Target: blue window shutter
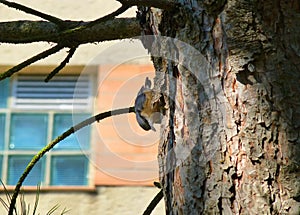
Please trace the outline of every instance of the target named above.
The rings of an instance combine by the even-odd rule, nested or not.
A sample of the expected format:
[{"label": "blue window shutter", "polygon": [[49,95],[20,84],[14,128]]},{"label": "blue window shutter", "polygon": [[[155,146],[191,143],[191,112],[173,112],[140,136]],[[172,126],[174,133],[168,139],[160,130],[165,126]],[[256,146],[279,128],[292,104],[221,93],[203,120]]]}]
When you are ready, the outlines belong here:
[{"label": "blue window shutter", "polygon": [[[7,184],[10,185],[16,185],[20,177],[28,164],[31,160],[33,156],[29,156],[13,155],[14,156],[9,156],[8,161],[8,179]],[[27,185],[34,186],[43,182],[44,168],[44,160],[42,159],[35,165],[29,174],[26,178],[23,184],[23,185]]]},{"label": "blue window shutter", "polygon": [[38,150],[42,148],[46,145],[47,140],[48,114],[27,114],[15,113],[11,115],[11,120],[10,139],[9,148],[15,150],[29,150],[36,149]]},{"label": "blue window shutter", "polygon": [[45,84],[43,80],[46,77],[39,75],[19,75],[13,80],[12,95],[13,93],[12,102],[12,107],[20,109],[51,110],[73,110],[71,109],[85,110],[91,108],[91,99],[92,85],[91,78],[88,76],[69,76],[55,76],[49,83]]},{"label": "blue window shutter", "polygon": [[52,158],[51,169],[51,185],[64,186],[70,186],[75,185],[73,186],[87,185],[88,160],[87,157],[81,155],[75,156],[71,155],[73,156],[53,156]]}]

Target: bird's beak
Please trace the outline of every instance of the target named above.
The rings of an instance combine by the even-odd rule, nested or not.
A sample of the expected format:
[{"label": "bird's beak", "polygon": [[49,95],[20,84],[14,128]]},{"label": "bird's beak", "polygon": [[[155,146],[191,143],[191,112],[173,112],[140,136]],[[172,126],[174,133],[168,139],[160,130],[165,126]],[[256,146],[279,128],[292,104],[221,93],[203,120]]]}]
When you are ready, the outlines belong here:
[{"label": "bird's beak", "polygon": [[150,125],[152,131],[156,132],[156,130],[153,125]]}]

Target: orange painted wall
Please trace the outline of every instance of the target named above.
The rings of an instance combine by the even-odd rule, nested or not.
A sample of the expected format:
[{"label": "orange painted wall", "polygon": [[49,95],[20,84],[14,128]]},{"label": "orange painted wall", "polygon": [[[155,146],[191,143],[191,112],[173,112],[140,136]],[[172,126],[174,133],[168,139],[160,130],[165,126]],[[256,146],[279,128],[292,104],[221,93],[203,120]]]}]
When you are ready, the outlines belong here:
[{"label": "orange painted wall", "polygon": [[[157,150],[159,138],[159,129],[157,132],[149,131],[145,131],[140,128],[136,121],[134,112],[124,115],[116,116],[104,120],[97,124],[94,130],[93,139],[95,142],[95,149],[93,153],[93,162],[95,167],[95,185],[152,185],[153,181],[157,181],[158,175]],[[108,66],[99,66],[97,93],[94,103],[94,112],[98,113],[113,109],[134,106],[134,100],[146,77],[152,78],[154,75],[154,69],[152,65],[120,65],[116,67]]]}]

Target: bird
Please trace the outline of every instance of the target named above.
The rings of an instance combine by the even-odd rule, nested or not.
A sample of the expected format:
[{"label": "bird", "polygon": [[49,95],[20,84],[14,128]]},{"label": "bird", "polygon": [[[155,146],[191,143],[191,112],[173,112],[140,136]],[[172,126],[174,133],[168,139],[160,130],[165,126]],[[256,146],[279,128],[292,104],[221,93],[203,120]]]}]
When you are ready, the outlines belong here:
[{"label": "bird", "polygon": [[151,88],[151,82],[148,77],[147,77],[144,84],[139,91],[135,100],[135,103],[134,108],[135,106],[136,119],[141,128],[142,128],[147,131],[152,130],[152,131],[156,131],[156,130],[153,125],[156,123],[160,123],[161,121],[161,102],[160,100],[155,102],[152,101],[153,96],[154,98],[155,93]]}]

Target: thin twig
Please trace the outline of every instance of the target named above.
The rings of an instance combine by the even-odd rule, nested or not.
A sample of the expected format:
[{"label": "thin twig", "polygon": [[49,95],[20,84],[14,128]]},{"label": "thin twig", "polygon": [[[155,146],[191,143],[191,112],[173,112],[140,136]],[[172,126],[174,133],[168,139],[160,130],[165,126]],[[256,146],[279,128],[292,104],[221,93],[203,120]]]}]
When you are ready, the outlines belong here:
[{"label": "thin twig", "polygon": [[[135,18],[125,18],[113,19],[117,16],[127,10],[130,6],[122,6],[115,11],[107,15],[92,21],[87,22],[77,21],[66,21],[58,19],[54,17],[54,20],[46,14],[39,12],[25,6],[3,0],[0,0],[1,3],[8,5],[12,7],[17,5],[18,8],[29,13],[31,12],[37,14],[51,22],[49,23],[42,21],[21,21],[0,23],[0,28],[1,42],[14,43],[26,43],[42,41],[61,43],[61,42],[70,40],[70,42],[76,40],[78,44],[108,40],[128,38],[138,35],[139,30],[139,24]],[[103,27],[98,25],[98,31],[96,31],[97,35],[93,32],[87,36],[87,33],[81,34],[78,40],[78,33],[99,24],[104,22]],[[24,31],[23,26],[29,27],[31,31]],[[68,36],[73,36],[73,38],[68,38]],[[58,24],[60,28],[56,28]],[[73,33],[77,33],[76,35],[72,35]],[[100,36],[98,32],[101,32]],[[80,40],[84,40],[81,43]],[[129,29],[125,28],[128,26]],[[104,37],[104,39],[100,38]]]},{"label": "thin twig", "polygon": [[155,184],[153,185],[160,189],[162,188],[162,184],[161,186],[160,182],[156,182],[152,183]]},{"label": "thin twig", "polygon": [[0,0],[0,3],[5,4],[6,6],[20,10],[26,13],[34,15],[46,20],[47,20],[58,25],[59,26],[63,26],[64,22],[64,20],[58,18],[41,12],[25,6],[14,2],[4,1],[6,0]]},{"label": "thin twig", "polygon": [[44,81],[47,82],[49,82],[58,72],[64,68],[74,54],[76,50],[78,47],[79,46],[75,46],[71,48],[70,48],[69,52],[65,59],[61,62],[59,66],[58,66],[48,75]]},{"label": "thin twig", "polygon": [[37,162],[50,150],[58,143],[75,132],[97,121],[98,122],[103,119],[111,116],[129,113],[134,112],[134,107],[130,107],[128,108],[124,108],[105,112],[98,114],[87,119],[81,122],[70,128],[61,135],[52,141],[35,155],[27,166],[22,175],[17,183],[12,196],[10,204],[9,211],[8,215],[13,215],[13,212],[15,208],[16,200],[20,191],[20,189],[24,181],[29,173]]},{"label": "thin twig", "polygon": [[146,209],[143,214],[144,215],[150,215],[154,209],[163,197],[163,190],[162,188],[156,196],[155,196]]},{"label": "thin twig", "polygon": [[[19,71],[25,67],[37,61],[57,52],[65,46],[60,44],[62,44],[61,42],[54,47],[39,54],[31,58],[12,68],[2,74],[0,74],[0,81],[10,76]],[[113,12],[105,16],[90,22],[84,25],[66,30],[58,34],[61,36],[72,33],[84,30],[85,29],[93,27],[95,25],[113,18],[127,10],[130,6],[123,6],[123,4],[120,8]],[[71,48],[69,53],[63,62],[56,68],[52,71],[46,79],[45,82],[47,82],[65,66],[73,55],[78,45],[75,46]],[[3,0],[0,0],[0,3],[7,4],[11,6],[12,7],[18,7],[18,9],[22,8],[24,10],[31,11],[32,10],[37,13],[39,12],[34,10],[33,9],[25,7],[25,6]]]},{"label": "thin twig", "polygon": [[85,24],[78,27],[73,28],[63,31],[61,35],[72,33],[83,30],[89,28],[93,27],[93,26],[102,22],[104,22],[114,18],[127,10],[130,6],[125,5],[123,5],[115,11],[107,15],[97,19],[93,21],[88,22]]},{"label": "thin twig", "polygon": [[146,0],[116,0],[119,2],[123,5],[132,6],[145,6],[158,8],[166,10],[171,10],[175,8],[175,7],[179,5],[178,1],[172,0],[150,0],[152,1]]},{"label": "thin twig", "polygon": [[0,81],[11,76],[15,73],[19,71],[29,65],[37,61],[45,58],[59,51],[65,47],[57,43],[57,45],[49,49],[34,56],[15,66],[5,72],[1,74],[0,75]]}]

